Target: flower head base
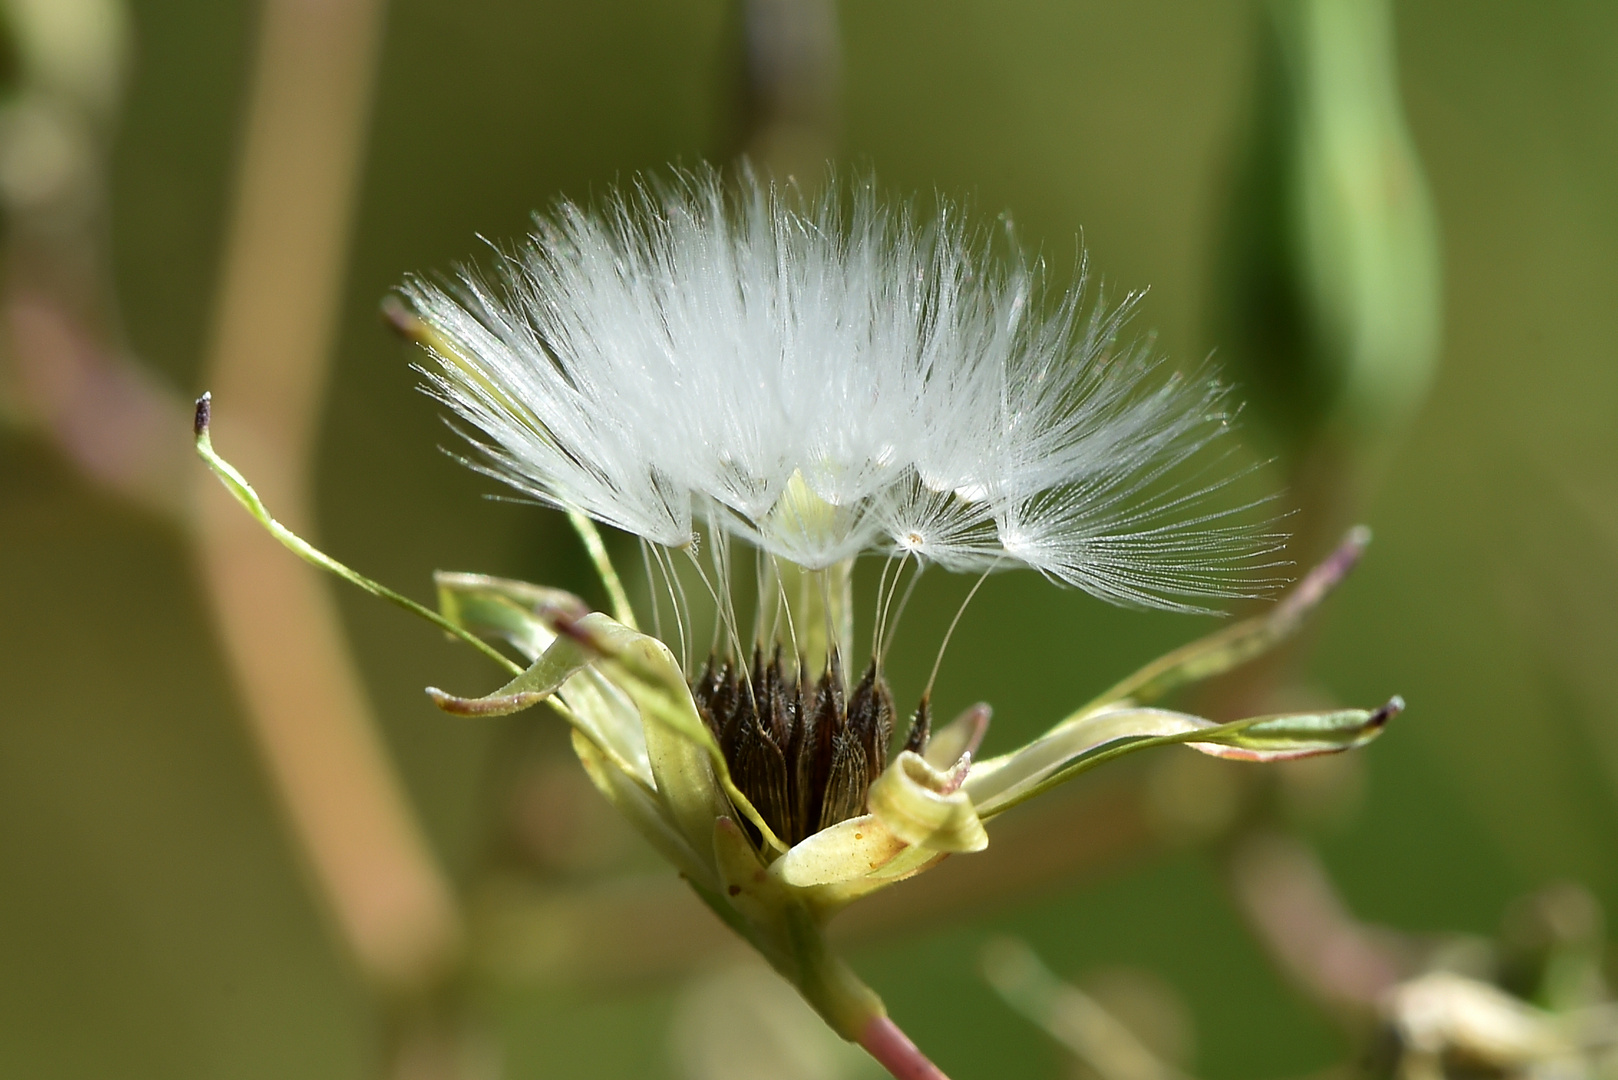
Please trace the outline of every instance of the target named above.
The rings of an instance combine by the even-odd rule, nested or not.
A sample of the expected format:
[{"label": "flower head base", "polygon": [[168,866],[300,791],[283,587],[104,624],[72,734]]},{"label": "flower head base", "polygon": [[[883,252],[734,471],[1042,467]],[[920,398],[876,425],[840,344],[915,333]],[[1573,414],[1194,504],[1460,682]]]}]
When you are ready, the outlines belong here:
[{"label": "flower head base", "polygon": [[[298,555],[410,609],[494,655],[515,676],[500,690],[474,699],[428,690],[442,709],[462,716],[506,715],[546,701],[572,725],[574,748],[592,780],[728,924],[755,946],[843,1034],[891,1065],[913,1049],[885,1018],[881,1002],[827,949],[820,927],[845,904],[989,842],[985,824],[1022,801],[1118,755],[1171,742],[1223,757],[1265,761],[1340,751],[1369,742],[1401,707],[1255,718],[1224,724],[1152,706],[1168,690],[1241,664],[1288,635],[1352,566],[1368,537],[1358,532],[1266,615],[1237,624],[1148,666],[1012,753],[977,760],[990,711],[980,704],[933,732],[927,688],[908,722],[900,723],[882,670],[904,573],[928,563],[983,572],[1020,564],[1113,601],[1169,607],[1248,591],[1277,541],[1206,501],[1221,482],[1200,479],[1194,459],[1225,430],[1224,391],[1210,381],[1161,376],[1144,352],[1116,347],[1122,313],[1082,315],[1076,290],[1040,318],[1033,270],[990,266],[951,216],[925,229],[859,187],[846,217],[831,198],[804,209],[800,198],[746,179],[733,197],[707,172],[620,197],[599,217],[564,204],[492,291],[468,276],[454,295],[416,282],[395,320],[433,353],[432,390],[476,430],[486,469],[539,500],[568,510],[612,596],[612,618],[563,591],[470,574],[439,574],[440,613],[429,612],[327,558],[275,522],[242,477],[212,451],[205,398],[198,406],[198,451],[250,511]],[[646,557],[655,633],[643,633],[592,519],[638,535]],[[863,677],[851,685],[854,557],[869,550],[889,555],[870,619],[874,639]],[[689,663],[690,615],[673,554],[681,550],[715,603],[714,652],[703,667]],[[668,591],[681,658],[662,639],[658,582]],[[529,662],[524,669],[490,648],[501,639]],[[738,560],[733,541],[752,551],[751,567]]]},{"label": "flower head base", "polygon": [[[777,835],[790,844],[864,812],[868,788],[886,770],[894,724],[893,698],[873,661],[853,691],[846,693],[837,652],[818,681],[808,683],[784,668],[779,649],[767,665],[756,651],[750,673],[740,673],[728,662],[710,663],[692,685],[697,710],[722,750],[735,781]],[[928,736],[926,705],[918,710],[903,743],[907,750],[924,750]]]}]

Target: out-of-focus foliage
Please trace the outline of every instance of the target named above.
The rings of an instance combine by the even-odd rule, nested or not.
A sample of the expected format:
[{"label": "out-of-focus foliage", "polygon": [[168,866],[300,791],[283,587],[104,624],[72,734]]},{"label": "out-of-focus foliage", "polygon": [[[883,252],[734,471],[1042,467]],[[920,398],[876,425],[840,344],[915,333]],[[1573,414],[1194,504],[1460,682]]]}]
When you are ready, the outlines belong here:
[{"label": "out-of-focus foliage", "polygon": [[[1618,1006],[1604,976],[1602,913],[1587,891],[1562,881],[1514,904],[1497,942],[1472,939],[1406,940],[1406,951],[1425,954],[1417,969],[1381,995],[1355,1029],[1357,1045],[1335,1075],[1381,1080],[1441,1080],[1450,1076],[1530,1080],[1608,1080],[1618,1069]],[[981,954],[985,977],[1007,1004],[1039,1027],[1071,1055],[1080,1075],[1101,1080],[1185,1080],[1183,1050],[1161,1038],[1161,1016],[1174,1007],[1172,991],[1156,990],[1154,1008],[1118,1008],[1053,975],[1026,944],[1007,937],[989,941]],[[1338,967],[1353,962],[1339,948]],[[1387,930],[1358,928],[1390,938]]]},{"label": "out-of-focus foliage", "polygon": [[1438,237],[1426,181],[1404,120],[1396,62],[1392,3],[1351,0],[1274,0],[1266,4],[1256,67],[1255,111],[1218,269],[1213,322],[1222,353],[1253,398],[1263,424],[1274,429],[1295,453],[1323,433],[1374,444],[1403,429],[1422,402],[1436,367],[1441,306]]}]

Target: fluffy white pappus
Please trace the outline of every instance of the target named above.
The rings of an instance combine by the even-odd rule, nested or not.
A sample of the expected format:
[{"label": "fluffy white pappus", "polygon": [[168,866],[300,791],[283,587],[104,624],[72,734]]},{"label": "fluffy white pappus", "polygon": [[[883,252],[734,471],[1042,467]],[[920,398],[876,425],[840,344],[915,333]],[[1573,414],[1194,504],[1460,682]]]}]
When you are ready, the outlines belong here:
[{"label": "fluffy white pappus", "polygon": [[1199,599],[1250,595],[1281,541],[1244,506],[1218,509],[1213,499],[1229,481],[1204,459],[1229,426],[1226,390],[1210,377],[1169,374],[1145,347],[1119,344],[1131,306],[1086,308],[1082,281],[1047,306],[1037,264],[996,259],[949,205],[925,222],[908,206],[884,203],[869,182],[837,186],[816,200],[745,174],[733,185],[706,169],[617,191],[595,212],[562,202],[521,249],[504,255],[493,286],[469,272],[448,288],[411,280],[403,291],[435,335],[429,388],[469,426],[485,470],[532,497],[672,548],[693,542],[697,525],[739,536],[773,556],[816,570],[871,550],[903,554],[961,571],[1023,565],[1117,603],[1196,610]]}]

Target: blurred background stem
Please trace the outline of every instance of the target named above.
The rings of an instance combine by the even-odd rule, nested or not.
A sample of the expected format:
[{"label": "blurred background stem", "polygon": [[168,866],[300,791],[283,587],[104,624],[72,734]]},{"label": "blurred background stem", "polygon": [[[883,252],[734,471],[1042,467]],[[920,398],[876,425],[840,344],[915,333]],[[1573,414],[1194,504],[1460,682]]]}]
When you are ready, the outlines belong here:
[{"label": "blurred background stem", "polygon": [[[105,177],[127,46],[124,8],[115,0],[11,1],[4,12],[20,80],[0,115],[0,191],[6,210],[4,402],[12,419],[37,429],[94,483],[181,525],[192,525],[205,589],[267,773],[337,938],[384,1007],[389,1035],[386,1070],[400,1077],[462,1076],[467,1058],[444,994],[458,973],[463,930],[452,889],[429,848],[381,738],[326,582],[264,535],[186,450],[187,399],[127,354],[111,268]],[[383,0],[266,0],[262,5],[203,385],[215,391],[222,436],[285,521],[312,533],[312,465],[346,270],[384,14]]]},{"label": "blurred background stem", "polygon": [[[382,0],[266,0],[263,8],[210,346],[202,382],[214,391],[220,435],[279,516],[308,535],[312,530],[311,466],[348,254],[383,16]],[[430,850],[383,745],[326,581],[313,569],[288,557],[203,470],[198,469],[198,550],[209,597],[265,763],[340,938],[367,980],[414,1017],[456,971],[462,929],[451,887]],[[454,1052],[439,1047],[441,1032],[403,1030],[393,1051],[399,1076],[453,1075]]]},{"label": "blurred background stem", "polygon": [[0,87],[0,205],[4,211],[3,349],[0,353],[0,417],[38,432],[93,483],[170,520],[181,516],[190,464],[186,447],[171,434],[185,422],[189,404],[127,355],[110,261],[107,166],[130,58],[128,16],[120,0],[9,0],[0,6],[0,47],[11,60]]},{"label": "blurred background stem", "polygon": [[818,185],[829,162],[835,158],[838,130],[837,113],[841,56],[837,6],[830,0],[733,0],[730,17],[740,42],[734,53],[734,92],[728,104],[733,116],[724,156],[740,155],[778,178],[793,176],[807,184]]}]

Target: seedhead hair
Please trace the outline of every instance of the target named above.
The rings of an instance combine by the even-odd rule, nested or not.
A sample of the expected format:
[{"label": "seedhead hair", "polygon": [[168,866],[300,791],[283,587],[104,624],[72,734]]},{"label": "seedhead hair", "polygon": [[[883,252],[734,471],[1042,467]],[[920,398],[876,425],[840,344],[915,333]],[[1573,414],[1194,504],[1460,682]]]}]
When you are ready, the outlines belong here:
[{"label": "seedhead hair", "polygon": [[1214,496],[1230,480],[1213,472],[1230,419],[1227,388],[1207,374],[1172,374],[1145,346],[1120,342],[1134,299],[1115,307],[1087,303],[1083,280],[1049,303],[1038,262],[998,257],[948,203],[926,222],[909,205],[884,202],[868,180],[836,185],[815,198],[744,172],[735,184],[704,168],[632,184],[609,195],[597,210],[559,202],[521,249],[503,256],[492,282],[468,271],[449,287],[411,280],[403,292],[434,336],[428,386],[466,425],[484,469],[540,502],[576,510],[665,548],[689,546],[700,528],[741,538],[769,557],[818,571],[869,550],[902,555],[963,572],[1022,565],[1116,603],[1190,610],[1263,588],[1281,539],[1244,507],[1219,507]]}]

